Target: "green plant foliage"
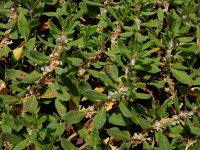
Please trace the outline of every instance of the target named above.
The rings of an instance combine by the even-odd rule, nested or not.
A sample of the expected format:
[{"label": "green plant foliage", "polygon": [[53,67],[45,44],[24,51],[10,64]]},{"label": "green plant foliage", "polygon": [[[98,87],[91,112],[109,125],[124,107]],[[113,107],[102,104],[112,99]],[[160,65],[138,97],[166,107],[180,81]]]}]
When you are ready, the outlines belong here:
[{"label": "green plant foliage", "polygon": [[90,150],[126,150],[137,149],[152,150],[156,149],[165,150],[185,149],[192,150],[198,150],[200,137],[200,10],[200,0],[194,0],[81,0],[0,0],[0,149],[18,150],[22,149],[31,150],[75,150],[79,149]]}]

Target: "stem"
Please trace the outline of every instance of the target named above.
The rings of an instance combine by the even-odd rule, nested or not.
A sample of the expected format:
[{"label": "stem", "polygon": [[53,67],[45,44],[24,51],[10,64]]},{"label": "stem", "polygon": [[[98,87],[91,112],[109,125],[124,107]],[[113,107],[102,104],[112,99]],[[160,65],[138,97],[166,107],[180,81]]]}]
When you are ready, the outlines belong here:
[{"label": "stem", "polygon": [[79,150],[81,150],[85,148],[85,147],[89,145],[86,143],[80,147]]},{"label": "stem", "polygon": [[72,140],[70,139],[72,139],[78,135],[78,133],[76,132],[74,133],[66,139],[70,141]]}]

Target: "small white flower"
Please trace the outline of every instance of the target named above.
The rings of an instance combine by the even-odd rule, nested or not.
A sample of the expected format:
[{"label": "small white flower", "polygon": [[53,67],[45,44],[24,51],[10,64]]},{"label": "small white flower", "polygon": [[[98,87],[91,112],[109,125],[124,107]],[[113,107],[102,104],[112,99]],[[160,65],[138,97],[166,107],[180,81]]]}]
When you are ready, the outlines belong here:
[{"label": "small white flower", "polygon": [[191,117],[195,114],[191,111],[189,112],[188,113],[189,117]]},{"label": "small white flower", "polygon": [[29,94],[32,95],[33,93],[33,91],[29,91]]},{"label": "small white flower", "polygon": [[134,133],[133,138],[134,139],[136,139],[141,140],[142,138],[142,134],[141,133],[137,134],[139,133]]},{"label": "small white flower", "polygon": [[58,64],[63,65],[63,62],[61,61],[58,62],[60,63]]},{"label": "small white flower", "polygon": [[183,15],[182,17],[184,20],[188,18],[188,16],[187,15]]},{"label": "small white flower", "polygon": [[135,59],[131,59],[131,65],[134,66],[135,64]]},{"label": "small white flower", "polygon": [[59,65],[60,63],[60,61],[55,61],[54,63],[55,65]]},{"label": "small white flower", "polygon": [[[126,67],[125,70],[125,75],[128,75],[130,72],[128,67]],[[120,80],[121,80],[121,79],[120,78]]]},{"label": "small white flower", "polygon": [[112,38],[111,41],[112,44],[116,43],[115,42],[115,38]]},{"label": "small white flower", "polygon": [[168,87],[164,89],[166,93],[167,92],[170,92],[170,88]]},{"label": "small white flower", "polygon": [[27,88],[27,90],[31,90],[31,86],[29,85]]},{"label": "small white flower", "polygon": [[104,3],[104,5],[107,5],[108,4],[108,0],[106,0]]},{"label": "small white flower", "polygon": [[128,88],[124,86],[123,85],[120,89],[120,91],[124,93],[128,91]]},{"label": "small white flower", "polygon": [[180,114],[181,117],[186,117],[187,114],[183,111],[181,111]]},{"label": "small white flower", "polygon": [[53,54],[51,54],[50,56],[52,59],[53,55]]},{"label": "small white flower", "polygon": [[11,40],[9,41],[7,41],[6,44],[9,45],[13,44],[13,41]]},{"label": "small white flower", "polygon": [[56,52],[55,51],[54,56],[59,56],[58,52]]},{"label": "small white flower", "polygon": [[5,34],[9,34],[11,30],[12,29],[9,29],[5,31]]},{"label": "small white flower", "polygon": [[86,117],[84,118],[91,118],[92,117],[90,113],[86,113]]},{"label": "small white flower", "polygon": [[30,136],[32,134],[32,130],[29,130],[28,133]]},{"label": "small white flower", "polygon": [[88,109],[90,111],[94,111],[94,106],[89,106]]},{"label": "small white flower", "polygon": [[178,120],[174,121],[170,124],[173,126],[177,125],[181,122]]},{"label": "small white flower", "polygon": [[173,119],[178,120],[178,115],[173,115]]},{"label": "small white flower", "polygon": [[44,67],[41,67],[41,70],[44,71]]},{"label": "small white flower", "polygon": [[15,7],[14,9],[12,6],[11,11],[15,11]]},{"label": "small white flower", "polygon": [[160,122],[156,122],[154,125],[157,131],[161,130],[160,129],[160,124],[161,126]]},{"label": "small white flower", "polygon": [[118,28],[117,27],[116,32],[121,32],[120,28]]},{"label": "small white flower", "polygon": [[171,55],[171,49],[172,49],[174,45],[174,41],[172,39],[170,40],[168,46],[169,44],[170,53]]},{"label": "small white flower", "polygon": [[152,141],[152,138],[150,137],[145,139],[150,142]]}]

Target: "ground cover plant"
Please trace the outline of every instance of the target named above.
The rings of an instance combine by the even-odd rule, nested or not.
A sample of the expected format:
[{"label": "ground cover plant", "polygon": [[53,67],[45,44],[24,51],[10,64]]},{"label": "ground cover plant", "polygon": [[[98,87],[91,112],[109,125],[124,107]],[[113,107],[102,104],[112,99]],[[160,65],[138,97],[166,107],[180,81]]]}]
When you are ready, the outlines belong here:
[{"label": "ground cover plant", "polygon": [[79,0],[0,0],[0,7],[0,131],[0,148],[8,150],[19,150],[23,149],[32,150],[74,150],[78,149],[93,150],[118,150],[140,149],[149,150],[153,149],[160,150],[184,149],[191,150],[200,150],[200,42],[200,0],[194,0]]}]

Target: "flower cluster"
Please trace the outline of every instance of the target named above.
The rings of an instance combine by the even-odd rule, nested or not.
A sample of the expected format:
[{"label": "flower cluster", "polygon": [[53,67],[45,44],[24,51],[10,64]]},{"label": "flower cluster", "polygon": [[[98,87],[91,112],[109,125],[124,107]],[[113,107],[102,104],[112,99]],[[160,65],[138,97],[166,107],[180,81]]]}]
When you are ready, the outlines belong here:
[{"label": "flower cluster", "polygon": [[63,65],[62,61],[60,61],[60,58],[58,52],[54,52],[56,53],[53,53],[49,56],[52,58],[51,62],[49,66],[45,66],[41,67],[41,71],[42,70],[44,75],[45,75],[50,72],[54,70],[58,65]]},{"label": "flower cluster", "polygon": [[116,23],[116,27],[114,28],[114,32],[111,33],[111,48],[114,48],[115,47],[117,42],[117,38],[121,31],[121,26],[122,26],[121,22],[117,21]]},{"label": "flower cluster", "polygon": [[13,44],[13,41],[8,38],[9,36],[9,32],[10,34],[11,29],[9,29],[5,31],[4,34],[4,38],[1,40],[0,45],[0,51],[3,46],[4,48],[4,45],[8,45],[6,46]]},{"label": "flower cluster", "polygon": [[83,107],[85,106],[79,105],[79,109],[80,111],[84,111],[86,115],[85,119],[86,118],[92,118],[92,117],[94,114],[94,106],[88,106],[87,108]]},{"label": "flower cluster", "polygon": [[170,124],[173,126],[180,124],[181,120],[182,121],[181,119],[193,118],[191,117],[195,114],[194,113],[193,111],[189,111],[185,110],[187,111],[181,111],[179,115],[174,115],[170,118],[163,118],[159,121],[155,122],[153,125],[153,129],[156,129],[154,130],[159,131],[161,129],[165,127],[165,125]]}]

